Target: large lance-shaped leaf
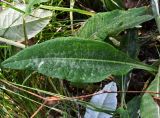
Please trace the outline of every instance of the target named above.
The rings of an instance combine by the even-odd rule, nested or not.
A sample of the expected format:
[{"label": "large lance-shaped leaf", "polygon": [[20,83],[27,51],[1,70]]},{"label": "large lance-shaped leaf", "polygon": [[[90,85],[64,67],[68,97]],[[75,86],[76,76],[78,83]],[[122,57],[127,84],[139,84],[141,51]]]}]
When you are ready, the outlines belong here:
[{"label": "large lance-shaped leaf", "polygon": [[130,58],[127,55],[111,46],[111,45],[100,41],[92,40],[87,40],[80,38],[70,37],[66,37],[62,38],[63,37],[51,40],[50,40],[25,49],[20,52],[14,56],[8,59],[2,63],[2,66],[6,68],[19,69],[30,69],[38,71],[38,72],[48,76],[55,77],[63,79],[66,79],[73,82],[84,82],[89,83],[94,82],[98,82],[113,74],[119,75],[124,74],[131,70],[131,69],[136,68],[143,69],[151,71],[157,71],[154,68],[146,65]]},{"label": "large lance-shaped leaf", "polygon": [[[113,111],[115,111],[117,106],[117,93],[103,93],[105,94],[101,94],[93,96],[90,102],[91,103],[97,107],[99,106],[101,108],[105,109],[109,109]],[[112,115],[105,113],[92,110],[88,108],[87,108],[85,113],[84,118],[111,118],[112,116]],[[110,82],[109,84],[105,85],[105,86],[102,91],[112,91],[116,92],[117,91],[117,87],[115,82]]]},{"label": "large lance-shaped leaf", "polygon": [[147,7],[143,7],[139,8],[134,8],[127,11],[121,10],[116,10],[109,12],[99,13],[88,19],[84,25],[85,26],[82,26],[78,34],[77,35],[81,37],[93,39],[98,39],[103,40],[108,36],[112,36],[116,35],[122,31],[123,31],[126,29],[135,27],[135,26],[144,22],[152,19],[152,16],[150,15],[145,15],[148,9]]},{"label": "large lance-shaped leaf", "polygon": [[[7,8],[9,9],[4,10],[1,12],[0,13],[0,36],[4,38],[15,40],[15,41],[20,40],[24,40],[24,31],[23,18],[24,14],[15,10],[11,8]],[[34,11],[30,14],[33,16],[26,15],[24,18],[26,25],[25,23],[26,32],[28,39],[32,38],[33,37],[43,29],[49,22],[51,15],[52,17],[52,12],[50,11],[39,9],[35,9],[37,10],[32,10]],[[25,10],[25,5],[21,4],[19,5],[17,5],[16,8],[18,8],[22,10]]]},{"label": "large lance-shaped leaf", "polygon": [[[159,98],[160,96],[159,94],[153,94],[151,97],[151,94],[147,93],[143,95],[141,103],[141,109],[140,107],[141,113],[141,117],[144,118],[160,118],[160,108],[158,104],[157,105],[156,101],[154,101],[153,97],[155,97]],[[160,91],[160,68],[159,66],[159,70],[157,75],[148,88],[147,91],[153,91],[157,93],[159,93]]]}]

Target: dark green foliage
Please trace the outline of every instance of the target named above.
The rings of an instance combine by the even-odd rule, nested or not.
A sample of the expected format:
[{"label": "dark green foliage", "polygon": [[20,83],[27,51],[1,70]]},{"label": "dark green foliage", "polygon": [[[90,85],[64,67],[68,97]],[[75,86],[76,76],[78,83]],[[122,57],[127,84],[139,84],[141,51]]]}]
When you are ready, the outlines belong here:
[{"label": "dark green foliage", "polygon": [[[83,117],[84,107],[88,107],[101,112],[112,114],[116,117],[125,118],[135,118],[139,116],[138,112],[140,109],[140,116],[143,118],[159,117],[159,107],[156,100],[160,98],[159,94],[152,94],[160,92],[160,73],[157,67],[143,63],[138,60],[138,56],[140,48],[138,40],[140,34],[144,32],[137,28],[137,26],[154,18],[150,11],[150,7],[143,7],[124,10],[124,0],[102,0],[104,1],[88,0],[76,1],[74,7],[69,4],[75,1],[65,0],[64,1],[58,0],[54,1],[40,0],[26,0],[28,4],[26,9],[23,11],[9,3],[2,1],[1,5],[6,9],[6,5],[12,8],[9,12],[6,10],[0,13],[1,18],[2,18],[0,26],[0,41],[4,40],[4,38],[10,38],[5,40],[7,44],[16,46],[22,44],[24,48],[26,43],[28,47],[20,51],[18,48],[7,47],[2,43],[0,47],[1,60],[0,77],[0,117],[31,117],[46,99],[51,96],[55,99],[57,96],[57,101],[51,101],[43,106],[36,116],[39,118],[54,116],[52,117]],[[89,103],[87,98],[92,96],[94,92],[100,90],[104,84],[114,80],[117,81],[118,90],[112,91],[113,93],[118,92],[118,102],[117,110],[108,110],[102,107],[98,107]],[[146,84],[139,96],[136,96],[126,104],[126,97],[129,85],[135,83],[129,83],[131,79],[136,79],[134,69],[143,69],[152,79],[157,71],[158,73],[147,89],[146,88],[147,82],[142,82]],[[35,9],[39,11],[39,8],[47,9],[47,12],[43,12],[45,16],[40,18],[41,12],[37,12],[37,16],[32,13]],[[77,88],[70,84],[71,81],[82,88]],[[72,96],[79,96],[83,99],[76,99]],[[107,12],[95,13],[95,12],[108,10]],[[88,18],[89,16],[93,16],[85,21],[83,18]],[[24,42],[15,42],[23,39]],[[143,93],[145,89],[150,92]],[[132,4],[132,0],[126,2]],[[16,20],[19,17],[21,17],[20,21]],[[68,14],[74,12],[73,16]],[[81,26],[83,20],[86,22]],[[83,94],[88,94],[92,94],[87,96]],[[144,76],[140,74],[136,76]],[[109,44],[110,40],[113,43]],[[17,41],[12,42],[13,39]],[[84,14],[82,16],[78,14]],[[110,80],[106,80],[110,77]],[[73,9],[68,8],[73,7]],[[14,12],[14,14],[9,13]],[[40,33],[36,35],[39,31]],[[121,97],[119,101],[119,96]]]}]

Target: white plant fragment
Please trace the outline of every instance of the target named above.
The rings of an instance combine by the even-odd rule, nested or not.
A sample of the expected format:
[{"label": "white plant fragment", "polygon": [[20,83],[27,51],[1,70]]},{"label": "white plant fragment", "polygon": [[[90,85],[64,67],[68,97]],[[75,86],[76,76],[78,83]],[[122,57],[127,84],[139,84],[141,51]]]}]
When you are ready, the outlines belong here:
[{"label": "white plant fragment", "polygon": [[[117,93],[103,93],[105,94],[101,94],[93,96],[90,102],[91,103],[97,106],[99,106],[104,109],[105,108],[115,111],[113,110],[116,110],[117,104]],[[106,113],[94,111],[90,109],[88,109],[87,107],[86,112],[84,116],[84,118],[110,118],[113,116],[111,115]],[[102,91],[117,91],[117,87],[115,82],[110,82],[109,84],[105,85],[105,86]]]},{"label": "white plant fragment", "polygon": [[[23,18],[25,21],[25,26],[26,32],[28,39],[32,38],[33,37],[37,34],[49,23],[50,19],[51,15],[52,17],[52,12],[47,10],[40,9],[36,9],[30,14],[32,15],[25,15],[25,14],[15,10],[11,8],[9,8],[0,12],[0,37],[1,37],[12,40],[17,41],[21,41],[25,40],[24,31],[24,25]],[[16,5],[15,7],[24,11],[26,7],[26,5],[22,4],[18,4],[20,5]]]}]

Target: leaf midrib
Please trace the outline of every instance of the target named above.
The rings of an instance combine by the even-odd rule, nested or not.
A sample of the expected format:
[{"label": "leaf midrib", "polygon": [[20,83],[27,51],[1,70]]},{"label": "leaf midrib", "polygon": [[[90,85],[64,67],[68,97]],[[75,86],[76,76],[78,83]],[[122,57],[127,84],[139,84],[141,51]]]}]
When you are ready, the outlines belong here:
[{"label": "leaf midrib", "polygon": [[[120,61],[116,60],[116,61],[109,60],[95,59],[90,59],[76,58],[30,58],[32,59],[27,59],[17,60],[13,62],[23,61],[31,60],[42,59],[40,60],[45,59],[60,60],[74,60],[79,61],[77,60],[82,61],[87,61],[98,62],[102,62],[106,63],[104,62],[109,63],[120,64],[124,64],[128,65],[133,66],[132,68],[136,67],[140,69],[149,70],[147,71],[152,71],[156,72],[158,70],[154,69],[156,68],[150,67],[147,65],[143,65],[143,63],[141,64],[132,63],[128,62]],[[11,63],[12,63],[12,62],[8,62]],[[3,63],[2,64],[3,66]]]}]

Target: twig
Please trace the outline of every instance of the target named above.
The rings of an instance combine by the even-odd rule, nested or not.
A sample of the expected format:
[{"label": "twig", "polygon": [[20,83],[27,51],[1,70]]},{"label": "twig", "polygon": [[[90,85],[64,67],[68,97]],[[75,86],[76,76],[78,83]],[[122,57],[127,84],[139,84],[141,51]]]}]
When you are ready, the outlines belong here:
[{"label": "twig", "polygon": [[[55,102],[56,101],[69,100],[82,99],[90,97],[101,94],[108,93],[143,93],[156,94],[160,94],[160,92],[150,91],[103,91],[103,90],[92,94],[82,95],[83,96],[70,97],[70,98],[68,97],[62,98],[58,96],[57,98],[57,96],[47,97],[43,97],[39,95],[29,91],[25,90],[24,89],[11,84],[10,83],[3,80],[0,80],[2,82],[17,89],[21,91],[23,91],[29,94],[39,98],[40,99],[44,100],[44,103],[42,104],[41,105],[33,114],[30,118],[34,118],[37,114],[45,105],[46,104],[48,103],[49,105],[49,103],[54,104]],[[154,97],[155,99],[160,100],[160,98],[158,97]]]},{"label": "twig", "polygon": [[160,102],[160,98],[158,97],[152,97],[156,100],[159,100]]},{"label": "twig", "polygon": [[41,105],[33,114],[30,118],[34,118],[37,114],[44,106],[47,102],[47,101],[46,99],[42,105],[41,103]]},{"label": "twig", "polygon": [[84,95],[80,96],[72,97],[68,98],[70,97],[61,98],[59,95],[58,97],[56,96],[58,99],[55,99],[55,96],[51,97],[46,97],[46,98],[32,92],[25,90],[24,89],[13,85],[6,82],[2,80],[0,80],[2,82],[13,87],[17,89],[25,92],[39,98],[43,100],[51,101],[55,101],[66,100],[79,99],[91,97],[97,95],[107,93],[143,93],[156,94],[160,94],[160,92],[150,91],[101,91],[91,94]]},{"label": "twig", "polygon": [[58,97],[54,96],[56,97],[47,97],[43,104],[41,104],[41,105],[33,114],[30,118],[34,118],[37,114],[45,105],[46,104],[53,104],[57,102],[55,101],[60,101],[60,99],[62,98]]},{"label": "twig", "polygon": [[84,95],[75,97],[73,97],[71,98],[78,99],[79,99],[91,97],[93,96],[102,94],[107,93],[143,93],[156,94],[160,94],[160,92],[150,91],[101,91],[91,94]]}]

